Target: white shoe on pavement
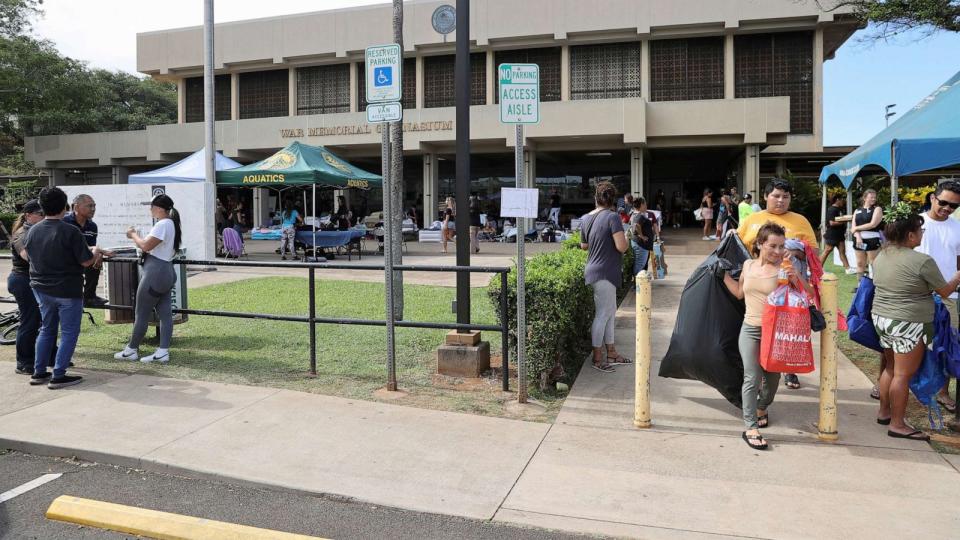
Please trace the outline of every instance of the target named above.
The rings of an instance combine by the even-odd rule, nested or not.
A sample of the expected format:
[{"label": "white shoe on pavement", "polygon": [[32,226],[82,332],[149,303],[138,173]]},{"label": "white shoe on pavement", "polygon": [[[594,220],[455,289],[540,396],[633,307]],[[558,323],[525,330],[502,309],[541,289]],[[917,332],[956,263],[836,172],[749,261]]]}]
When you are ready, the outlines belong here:
[{"label": "white shoe on pavement", "polygon": [[119,360],[133,361],[137,361],[139,358],[137,350],[125,347],[123,351],[119,352],[114,355],[114,359]]},{"label": "white shoe on pavement", "polygon": [[706,236],[704,236],[703,235],[702,240],[707,241],[705,240],[710,240],[710,237]]},{"label": "white shoe on pavement", "polygon": [[858,272],[857,269],[853,268],[846,268],[845,271],[846,275],[853,275],[857,273]]},{"label": "white shoe on pavement", "polygon": [[144,357],[139,360],[143,363],[147,363],[156,362],[165,363],[169,361],[170,359],[169,351],[159,349],[152,354]]}]

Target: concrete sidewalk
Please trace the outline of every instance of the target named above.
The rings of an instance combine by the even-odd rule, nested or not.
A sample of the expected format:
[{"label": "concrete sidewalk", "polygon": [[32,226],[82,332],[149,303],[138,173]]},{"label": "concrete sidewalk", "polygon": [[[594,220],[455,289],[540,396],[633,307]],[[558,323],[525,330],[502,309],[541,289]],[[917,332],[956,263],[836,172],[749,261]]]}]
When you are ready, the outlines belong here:
[{"label": "concrete sidewalk", "polygon": [[[634,367],[621,365],[613,375],[584,368],[554,425],[425,410],[273,389],[77,370],[88,378],[81,385],[58,391],[28,386],[26,377],[13,374],[13,363],[0,362],[0,446],[41,454],[71,456],[120,465],[312,493],[334,494],[394,507],[609,536],[660,538],[754,537],[759,538],[818,538],[954,537],[960,525],[954,494],[960,478],[960,460],[949,461],[922,443],[891,439],[874,421],[876,405],[868,397],[871,382],[844,358],[839,373],[840,442],[828,444],[816,440],[817,375],[802,377],[803,390],[781,390],[771,412],[772,426],[765,431],[773,447],[769,452],[752,451],[742,442],[740,414],[712,389],[698,382],[659,379],[654,361],[652,384],[653,430],[639,430],[632,427]],[[683,280],[702,257],[672,257],[671,278],[654,284],[654,360],[662,357],[669,342]],[[634,318],[631,296],[618,311],[617,345],[633,358]]]}]

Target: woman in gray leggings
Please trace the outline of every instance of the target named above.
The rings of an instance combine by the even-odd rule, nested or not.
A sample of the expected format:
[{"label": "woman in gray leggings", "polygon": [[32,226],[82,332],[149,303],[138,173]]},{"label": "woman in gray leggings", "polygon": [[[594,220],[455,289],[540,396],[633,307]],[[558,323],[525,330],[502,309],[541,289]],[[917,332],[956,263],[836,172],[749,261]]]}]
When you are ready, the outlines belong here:
[{"label": "woman in gray leggings", "polygon": [[724,273],[724,283],[734,296],[745,300],[746,311],[738,343],[744,370],[744,378],[742,388],[742,412],[746,430],[741,436],[752,449],[765,450],[769,447],[758,429],[769,426],[768,407],[772,404],[779,384],[780,374],[766,371],[760,366],[759,359],[763,313],[769,295],[777,289],[781,282],[788,282],[812,295],[812,289],[791,266],[782,267],[787,252],[784,228],[769,221],[760,228],[753,246],[754,259],[745,262],[738,282]]},{"label": "woman in gray leggings", "polygon": [[588,260],[585,270],[585,280],[587,285],[592,285],[594,290],[595,314],[591,329],[591,335],[593,351],[593,367],[604,372],[614,372],[614,365],[631,363],[630,359],[619,354],[616,350],[614,340],[615,315],[617,310],[616,295],[617,287],[622,281],[622,255],[628,248],[622,222],[614,209],[617,197],[616,190],[611,182],[600,182],[597,186],[595,195],[596,209],[585,216],[581,230],[581,248],[588,251]]},{"label": "woman in gray leggings", "polygon": [[[136,296],[135,321],[132,336],[128,345],[120,352],[115,354],[114,359],[147,362],[169,362],[169,347],[172,335],[172,319],[171,292],[176,280],[176,274],[171,261],[179,249],[181,241],[181,230],[179,216],[170,197],[164,194],[155,197],[151,202],[151,215],[157,221],[145,238],[141,238],[134,227],[130,227],[126,235],[144,252],[143,263],[140,271],[141,277]],[[160,323],[160,345],[153,354],[139,358],[139,347],[146,333],[149,321],[155,309]]]}]

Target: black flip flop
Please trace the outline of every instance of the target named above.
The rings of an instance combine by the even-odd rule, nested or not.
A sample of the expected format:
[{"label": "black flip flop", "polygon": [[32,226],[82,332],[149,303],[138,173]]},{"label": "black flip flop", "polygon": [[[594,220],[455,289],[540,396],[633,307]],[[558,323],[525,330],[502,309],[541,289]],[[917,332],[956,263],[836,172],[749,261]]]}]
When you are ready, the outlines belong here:
[{"label": "black flip flop", "polygon": [[937,403],[943,407],[948,413],[956,413],[956,402],[952,407],[941,397],[937,397]]},{"label": "black flip flop", "polygon": [[770,423],[769,418],[769,414],[770,413],[757,417],[758,428],[764,428],[768,427]]},{"label": "black flip flop", "polygon": [[[742,438],[746,443],[749,447],[755,450],[768,450],[768,446],[767,442],[763,439],[762,435],[748,435],[746,431],[742,433]],[[763,445],[757,445],[751,444],[751,441],[759,442]]]},{"label": "black flip flop", "polygon": [[871,389],[870,398],[871,398],[875,400],[880,400],[880,393],[879,388],[878,386],[874,386],[872,390]]},{"label": "black flip flop", "polygon": [[882,418],[877,418],[876,420],[877,424],[882,425],[889,425],[891,422],[891,418],[881,419]]},{"label": "black flip flop", "polygon": [[789,389],[795,390],[801,388],[800,383],[798,378],[794,374],[791,378],[789,373],[788,375],[784,377],[784,382],[785,386]]},{"label": "black flip flop", "polygon": [[916,430],[908,434],[903,434],[888,430],[888,436],[894,438],[899,438],[920,441],[930,441],[930,437],[921,431],[920,430]]},{"label": "black flip flop", "polygon": [[616,372],[612,365],[605,361],[599,364],[592,362],[592,367],[597,370],[606,373],[611,373]]}]

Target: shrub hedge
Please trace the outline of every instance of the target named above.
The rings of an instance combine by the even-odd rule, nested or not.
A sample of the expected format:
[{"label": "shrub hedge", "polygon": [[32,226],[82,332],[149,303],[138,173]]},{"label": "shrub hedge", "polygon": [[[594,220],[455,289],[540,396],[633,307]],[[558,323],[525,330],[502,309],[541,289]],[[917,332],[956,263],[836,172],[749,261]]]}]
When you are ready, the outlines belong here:
[{"label": "shrub hedge", "polygon": [[[592,288],[585,284],[584,273],[588,254],[579,248],[579,236],[575,234],[573,238],[563,242],[561,250],[534,256],[526,264],[526,297],[528,333],[526,351],[528,384],[535,383],[543,390],[554,380],[572,381],[576,378],[584,358],[590,348],[590,327],[594,312]],[[515,264],[508,275],[508,317],[513,322],[509,338],[511,358],[516,359],[517,341],[516,330],[517,280]],[[630,288],[633,280],[632,272],[633,258],[632,250],[628,250],[624,257],[624,278],[617,297],[622,298]],[[499,306],[500,278],[495,275],[488,287],[488,296],[495,306]],[[562,376],[556,366],[562,366]]]}]

